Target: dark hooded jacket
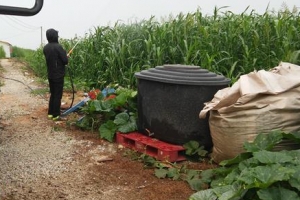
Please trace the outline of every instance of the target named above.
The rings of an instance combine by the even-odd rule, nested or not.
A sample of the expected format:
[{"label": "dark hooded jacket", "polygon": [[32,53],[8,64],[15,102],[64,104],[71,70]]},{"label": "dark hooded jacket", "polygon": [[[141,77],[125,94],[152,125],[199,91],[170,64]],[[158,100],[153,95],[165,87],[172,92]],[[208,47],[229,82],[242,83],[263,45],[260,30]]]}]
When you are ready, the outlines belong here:
[{"label": "dark hooded jacket", "polygon": [[44,56],[45,54],[47,68],[48,76],[49,79],[56,79],[64,77],[65,73],[65,67],[68,63],[68,58],[66,52],[59,43],[58,40],[58,31],[57,31],[53,29],[49,29],[46,31],[46,35],[48,42],[49,43],[44,46],[43,50]]}]

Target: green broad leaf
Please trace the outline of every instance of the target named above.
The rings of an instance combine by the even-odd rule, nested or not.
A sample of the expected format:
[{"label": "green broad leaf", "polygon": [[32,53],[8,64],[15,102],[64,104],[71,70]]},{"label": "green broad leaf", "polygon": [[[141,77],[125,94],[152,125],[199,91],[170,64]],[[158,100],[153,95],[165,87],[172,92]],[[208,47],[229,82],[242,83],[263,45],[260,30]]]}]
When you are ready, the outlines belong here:
[{"label": "green broad leaf", "polygon": [[155,166],[155,165],[157,162],[155,158],[150,156],[146,154],[142,154],[141,157],[143,161],[143,163],[147,166]]},{"label": "green broad leaf", "polygon": [[182,174],[179,173],[175,174],[172,178],[172,180],[180,180],[181,175]]},{"label": "green broad leaf", "polygon": [[259,198],[257,195],[257,188],[251,188],[253,189],[248,189],[241,200],[258,200]]},{"label": "green broad leaf", "polygon": [[242,199],[242,198],[247,191],[245,188],[244,190],[241,184],[236,182],[230,185],[221,187],[221,189],[218,193],[216,190],[218,188],[214,189],[215,194],[216,192],[217,196],[219,196],[218,200],[238,200]]},{"label": "green broad leaf", "polygon": [[135,98],[137,96],[138,92],[136,91],[132,91],[130,94],[131,99],[132,98]]},{"label": "green broad leaf", "polygon": [[232,169],[231,173],[228,174],[223,180],[224,183],[229,185],[233,183],[237,180],[237,176],[238,178],[241,171],[237,168],[233,170]]},{"label": "green broad leaf", "polygon": [[217,200],[218,198],[214,193],[212,189],[208,189],[206,190],[200,191],[196,193],[195,193],[189,197],[189,200]]},{"label": "green broad leaf", "polygon": [[198,170],[188,169],[186,173],[186,180],[190,180],[196,178],[194,177],[199,177],[200,174]]},{"label": "green broad leaf", "polygon": [[176,177],[176,175],[180,174],[179,173],[178,169],[174,168],[169,168],[167,173],[167,177],[171,178]]},{"label": "green broad leaf", "polygon": [[222,186],[213,188],[214,193],[219,197],[223,195],[221,194],[223,194],[228,191],[232,189],[232,186],[230,185],[226,185]]},{"label": "green broad leaf", "polygon": [[[114,120],[114,123],[116,123],[118,128],[117,128],[119,132],[126,133],[131,132],[137,130],[137,126],[135,117],[131,116],[130,118],[129,115],[126,113],[125,112],[123,116],[123,113],[120,113],[115,117],[119,117]],[[128,115],[126,117],[124,115]],[[126,120],[127,118],[127,122]]]},{"label": "green broad leaf", "polygon": [[294,159],[299,160],[300,160],[300,149],[296,149],[298,150],[291,150],[287,151],[285,150],[281,151],[284,152],[288,155],[293,157]]},{"label": "green broad leaf", "polygon": [[291,162],[293,161],[293,157],[290,156],[283,152],[272,152],[264,150],[261,151],[252,153],[254,154],[253,155],[254,159],[256,159],[261,163],[265,164],[286,163]]},{"label": "green broad leaf", "polygon": [[221,167],[219,168],[217,168],[213,170],[214,174],[215,175],[211,178],[213,178],[210,183],[210,186],[213,188],[222,186],[227,185],[229,185],[224,181],[225,177],[232,173],[232,171],[236,169],[236,167],[231,167],[227,168]]},{"label": "green broad leaf", "polygon": [[210,188],[214,188],[221,187],[227,185],[224,181],[224,178],[223,177],[220,177],[216,178],[210,182]]},{"label": "green broad leaf", "polygon": [[95,111],[101,111],[102,109],[100,101],[96,100],[92,101],[91,101],[90,105],[92,109],[93,107]]},{"label": "green broad leaf", "polygon": [[199,147],[199,143],[196,141],[190,141],[186,143],[182,146],[185,148],[185,153],[188,155],[194,155],[197,150]]},{"label": "green broad leaf", "polygon": [[124,112],[123,112],[121,113],[120,113],[115,116],[114,123],[117,125],[123,125],[128,123],[129,119],[130,118],[128,114]]},{"label": "green broad leaf", "polygon": [[252,171],[250,170],[253,168],[247,169],[248,168],[244,169],[236,179],[236,180],[244,183],[246,187],[246,189],[248,189],[258,187],[257,184],[258,181],[257,181],[255,176],[254,176]]},{"label": "green broad leaf", "polygon": [[179,168],[180,173],[188,173],[187,170],[188,172],[189,168],[188,170],[186,165],[184,165],[180,166],[180,170]]},{"label": "green broad leaf", "polygon": [[113,103],[110,101],[100,101],[101,105],[101,107],[99,111],[104,112],[109,112],[113,110]]},{"label": "green broad leaf", "polygon": [[260,165],[259,161],[255,159],[252,157],[243,161],[238,164],[238,168],[241,172],[242,171],[247,168],[250,168],[255,167],[259,165]]},{"label": "green broad leaf", "polygon": [[224,160],[219,163],[220,166],[228,166],[236,164],[238,164],[243,161],[251,157],[252,155],[252,153],[250,152],[243,152],[245,153],[241,153],[234,158],[228,160]]},{"label": "green broad leaf", "polygon": [[113,106],[122,106],[126,104],[128,99],[128,94],[124,93],[120,93],[120,94],[116,96],[114,100],[115,100],[115,105]]},{"label": "green broad leaf", "polygon": [[155,176],[158,178],[166,178],[168,173],[168,170],[164,169],[155,169]]},{"label": "green broad leaf", "polygon": [[220,200],[239,200],[241,199],[240,194],[240,193],[244,191],[236,191],[231,189],[231,190],[226,191],[217,199]]},{"label": "green broad leaf", "polygon": [[216,177],[225,177],[234,170],[236,169],[236,166],[231,166],[229,167],[220,167],[213,169],[214,175]]},{"label": "green broad leaf", "polygon": [[209,183],[211,182],[215,174],[214,171],[214,169],[209,169],[202,171],[200,175],[201,178],[204,182]]},{"label": "green broad leaf", "polygon": [[117,128],[115,124],[112,120],[108,120],[108,121],[100,126],[99,131],[100,133],[100,137],[109,141],[112,142],[114,141],[114,138]]},{"label": "green broad leaf", "polygon": [[282,141],[283,135],[284,134],[280,131],[273,131],[270,133],[263,134],[263,133],[258,134],[254,141],[252,143],[248,142],[246,142],[244,143],[244,147],[247,152],[256,152],[262,150],[270,150],[277,144]]},{"label": "green broad leaf", "polygon": [[127,133],[132,132],[136,130],[137,130],[137,128],[136,123],[129,123],[124,125],[118,126],[118,129],[117,130],[123,133]]},{"label": "green broad leaf", "polygon": [[257,194],[261,200],[300,200],[300,198],[297,193],[291,190],[280,187],[269,187],[271,188],[262,189],[258,190]]},{"label": "green broad leaf", "polygon": [[272,165],[260,166],[243,170],[238,178],[238,181],[242,181],[247,184],[247,188],[266,188],[273,184],[274,183],[280,181],[286,181],[290,179],[291,177],[295,172],[295,170],[287,167],[284,167],[278,164],[274,164]]},{"label": "green broad leaf", "polygon": [[202,146],[196,151],[199,156],[204,157],[208,154],[208,151],[204,149],[204,146]]},{"label": "green broad leaf", "polygon": [[227,185],[224,179],[230,174],[232,173],[232,171],[236,170],[236,167],[230,167],[226,168],[224,167],[220,167],[218,168],[212,169],[212,173],[213,177],[211,177],[211,180],[210,185],[212,188],[219,187],[226,185]]},{"label": "green broad leaf", "polygon": [[283,133],[283,137],[287,139],[289,139],[296,142],[300,144],[300,132],[297,132],[293,133]]},{"label": "green broad leaf", "polygon": [[93,101],[89,101],[91,102],[88,102],[86,106],[81,109],[85,111],[88,113],[92,113],[96,111],[95,102]]},{"label": "green broad leaf", "polygon": [[112,110],[112,108],[111,104],[107,103],[108,102],[103,102],[98,100],[94,100],[92,101],[88,104],[89,108],[90,111],[103,112],[108,112]]},{"label": "green broad leaf", "polygon": [[291,186],[295,188],[300,192],[300,171],[295,172],[294,174],[289,181],[289,183]]},{"label": "green broad leaf", "polygon": [[207,183],[203,182],[201,179],[195,178],[193,179],[191,179],[187,180],[188,183],[192,190],[199,191],[207,188],[208,187]]},{"label": "green broad leaf", "polygon": [[293,163],[294,165],[298,165],[299,167],[300,163],[300,149],[296,150],[292,150],[288,151],[284,150],[281,152],[284,152],[288,155],[292,157],[293,157]]}]

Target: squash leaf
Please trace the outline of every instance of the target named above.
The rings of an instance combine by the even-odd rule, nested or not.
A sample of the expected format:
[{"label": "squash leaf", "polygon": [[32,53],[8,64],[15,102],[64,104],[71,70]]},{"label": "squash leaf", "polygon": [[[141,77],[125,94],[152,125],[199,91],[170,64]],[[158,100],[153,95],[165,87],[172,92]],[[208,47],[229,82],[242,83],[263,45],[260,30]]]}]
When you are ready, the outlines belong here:
[{"label": "squash leaf", "polygon": [[244,147],[247,152],[254,152],[262,150],[270,150],[277,144],[282,141],[283,135],[284,134],[280,131],[274,131],[269,134],[265,134],[261,133],[257,135],[255,139],[252,143],[248,142],[246,142],[244,143]]},{"label": "squash leaf", "polygon": [[155,176],[159,178],[166,178],[168,173],[168,170],[166,169],[160,168],[162,169],[156,169],[155,172]]},{"label": "squash leaf", "polygon": [[218,198],[216,194],[214,193],[212,189],[208,189],[206,190],[200,191],[190,196],[189,200],[217,200]]},{"label": "squash leaf", "polygon": [[115,141],[114,140],[115,133],[117,129],[117,127],[113,121],[111,120],[108,121],[100,126],[99,130],[100,134],[100,137],[105,139],[111,142]]},{"label": "squash leaf", "polygon": [[257,192],[257,193],[260,199],[263,200],[300,200],[300,198],[297,193],[291,190],[280,187],[269,187],[271,188],[261,189]]},{"label": "squash leaf", "polygon": [[293,157],[286,154],[287,153],[281,152],[273,152],[262,150],[264,151],[255,152],[253,153],[254,159],[257,159],[260,163],[267,164],[284,163],[292,162],[293,161]]},{"label": "squash leaf", "polygon": [[116,115],[114,122],[117,126],[118,127],[117,130],[123,133],[126,133],[134,131],[137,129],[136,121],[135,117],[131,116],[125,112],[121,113],[118,113],[120,114]]}]

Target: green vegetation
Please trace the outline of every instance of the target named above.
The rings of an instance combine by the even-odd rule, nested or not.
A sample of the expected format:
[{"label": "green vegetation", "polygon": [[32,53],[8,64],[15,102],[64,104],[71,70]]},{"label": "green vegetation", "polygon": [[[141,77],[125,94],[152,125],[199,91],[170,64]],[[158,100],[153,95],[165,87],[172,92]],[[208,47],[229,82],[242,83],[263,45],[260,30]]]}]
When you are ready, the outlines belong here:
[{"label": "green vegetation", "polygon": [[[4,69],[3,68],[0,63],[0,76],[1,76]],[[2,78],[0,80],[0,87],[4,85]]]},{"label": "green vegetation", "polygon": [[21,48],[14,46],[13,45],[13,49],[12,52],[11,57],[18,58],[24,58],[27,51],[26,49]]},{"label": "green vegetation", "polygon": [[136,104],[137,92],[131,89],[124,88],[118,87],[113,94],[104,95],[98,90],[92,90],[89,94],[92,100],[87,102],[87,104],[80,110],[86,115],[76,124],[80,127],[87,129],[98,129],[101,138],[105,139],[113,143],[115,137],[115,133],[118,131],[125,133],[131,132],[137,130],[136,119],[137,121],[137,108]]},{"label": "green vegetation", "polygon": [[3,58],[5,58],[6,57],[5,52],[2,46],[0,46],[0,59]]},{"label": "green vegetation", "polygon": [[[268,134],[259,134],[256,138],[253,143],[245,142],[244,147],[246,152],[239,155],[233,159],[220,162],[221,167],[202,171],[199,176],[195,176],[198,188],[202,190],[194,194],[190,197],[190,200],[205,200],[209,199],[236,200],[240,199],[247,200],[259,199],[264,200],[284,199],[295,200],[299,200],[300,190],[300,170],[299,166],[300,162],[299,158],[300,150],[294,150],[288,151],[284,150],[276,152],[272,150],[276,145],[285,140],[292,140],[299,144],[300,144],[300,133],[290,134],[278,131],[275,131]],[[210,189],[206,189],[208,185]]]},{"label": "green vegetation", "polygon": [[[245,152],[238,155],[232,159],[222,161],[217,168],[213,168],[205,170],[190,169],[186,164],[183,165],[174,163],[158,161],[151,157],[144,154],[138,154],[132,151],[124,153],[125,155],[144,163],[146,167],[155,167],[155,176],[159,178],[166,178],[176,180],[186,181],[194,191],[198,191],[190,196],[189,200],[241,200],[273,200],[277,199],[280,200],[284,199],[299,200],[300,190],[300,170],[299,166],[300,162],[299,158],[300,150],[288,150],[275,151],[274,149],[282,142],[292,141],[300,145],[300,133],[286,133],[279,131],[274,131],[270,133],[262,133],[257,136],[253,142],[245,142],[244,146]],[[186,144],[189,146],[192,144]]]},{"label": "green vegetation", "polygon": [[41,48],[36,51],[25,51],[26,53],[24,54],[25,56],[24,60],[29,64],[29,66],[35,74],[36,75],[41,78],[46,79],[47,79],[47,70],[44,56]]},{"label": "green vegetation", "polygon": [[[166,64],[179,64],[198,65],[211,71],[226,76],[234,82],[242,75],[260,69],[267,69],[277,66],[280,61],[299,63],[300,33],[298,26],[300,22],[299,13],[287,11],[275,13],[266,12],[262,15],[252,12],[237,14],[230,12],[222,12],[222,9],[215,9],[213,16],[204,16],[198,9],[195,13],[181,14],[175,17],[170,17],[162,22],[157,22],[154,18],[126,25],[117,23],[112,27],[97,27],[83,38],[75,38],[71,40],[60,40],[66,49],[70,49],[79,41],[71,56],[69,67],[74,76],[75,82],[83,84],[89,88],[103,88],[110,83],[117,83],[122,86],[134,88],[136,84],[135,72],[151,67]],[[45,64],[41,49],[38,49],[34,55],[29,60],[34,71],[41,76],[45,76]]]},{"label": "green vegetation", "polygon": [[13,58],[17,58],[21,60],[26,61],[26,58],[30,57],[31,55],[36,53],[36,51],[29,49],[22,48],[15,46],[13,46],[12,49],[11,57]]},{"label": "green vegetation", "polygon": [[[70,40],[60,39],[61,44],[67,49],[71,49],[79,40],[79,42],[71,56],[68,68],[75,82],[76,88],[81,87],[88,91],[94,88],[102,89],[112,84],[118,85],[115,96],[107,98],[100,93],[81,110],[85,117],[76,124],[82,128],[94,130],[99,130],[100,137],[112,142],[116,131],[129,132],[136,129],[136,87],[137,81],[133,73],[149,68],[165,64],[176,64],[197,65],[215,73],[224,75],[234,83],[243,74],[262,69],[267,70],[276,66],[282,61],[300,64],[300,19],[299,14],[296,10],[291,12],[286,10],[275,13],[267,12],[261,15],[254,12],[244,12],[240,14],[235,14],[231,12],[222,12],[222,9],[215,9],[213,16],[204,16],[198,9],[195,13],[181,14],[175,17],[170,17],[161,22],[157,22],[154,18],[126,25],[117,23],[112,27],[97,27],[83,38],[75,38]],[[248,143],[244,145],[246,152],[231,160],[223,161],[219,168],[202,171],[198,170],[190,170],[183,166],[179,167],[173,164],[163,165],[147,156],[142,157],[145,162],[154,164],[157,168],[154,174],[160,178],[170,178],[174,180],[186,180],[194,190],[199,191],[190,197],[191,200],[223,199],[221,200],[254,199],[268,200],[273,199],[299,199],[300,191],[299,150],[273,152],[272,148],[282,140],[289,139],[299,142],[300,138],[298,135],[275,132],[268,134],[260,134],[253,143]],[[46,68],[42,48],[26,55],[26,60],[37,75],[46,79]],[[203,156],[208,153],[195,142],[185,144],[187,156]],[[66,85],[70,85],[70,81],[66,81]]]}]

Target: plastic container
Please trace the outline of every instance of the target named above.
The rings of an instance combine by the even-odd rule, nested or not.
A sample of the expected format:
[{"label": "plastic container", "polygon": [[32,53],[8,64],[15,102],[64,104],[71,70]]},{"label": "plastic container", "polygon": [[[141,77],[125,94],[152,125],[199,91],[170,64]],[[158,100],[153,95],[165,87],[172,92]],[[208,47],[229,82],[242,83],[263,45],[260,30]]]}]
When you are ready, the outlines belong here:
[{"label": "plastic container", "polygon": [[212,140],[210,134],[208,122],[208,117],[205,119],[199,119],[199,112],[204,108],[204,103],[211,100],[216,92],[221,89],[229,86],[230,80],[224,77],[200,68],[199,66],[179,65],[164,65],[135,73],[138,83],[138,131],[143,134],[152,136],[158,139],[169,143],[181,145],[193,140],[197,141],[207,149],[212,148]]}]

